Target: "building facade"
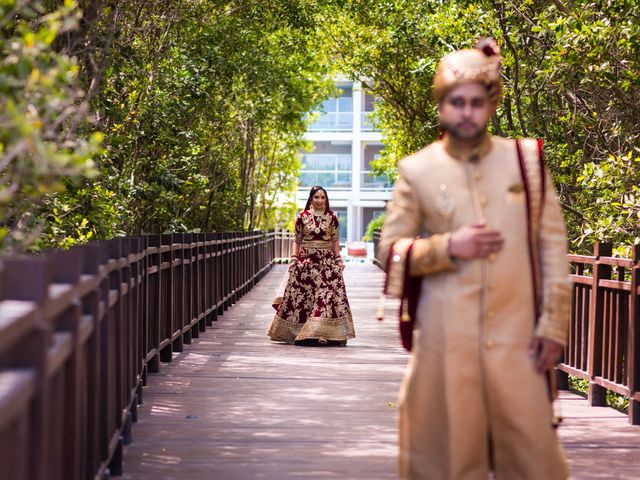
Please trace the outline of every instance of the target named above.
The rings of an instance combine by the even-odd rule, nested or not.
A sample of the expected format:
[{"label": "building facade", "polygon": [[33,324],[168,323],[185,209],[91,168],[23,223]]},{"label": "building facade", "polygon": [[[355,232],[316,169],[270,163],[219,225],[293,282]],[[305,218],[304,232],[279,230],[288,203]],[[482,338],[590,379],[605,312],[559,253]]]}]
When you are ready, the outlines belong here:
[{"label": "building facade", "polygon": [[340,236],[341,242],[360,241],[369,222],[374,218],[384,212],[385,205],[391,195],[391,184],[386,176],[371,176],[371,161],[379,157],[383,144],[380,132],[375,131],[368,117],[373,112],[375,99],[363,89],[358,82],[337,79],[336,84],[341,90],[340,96],[325,101],[322,106],[322,114],[307,130],[305,138],[313,143],[313,150],[302,154],[302,165],[296,198],[297,206],[303,209],[311,186],[320,185],[326,189],[330,199],[331,207],[338,215],[341,227]]}]

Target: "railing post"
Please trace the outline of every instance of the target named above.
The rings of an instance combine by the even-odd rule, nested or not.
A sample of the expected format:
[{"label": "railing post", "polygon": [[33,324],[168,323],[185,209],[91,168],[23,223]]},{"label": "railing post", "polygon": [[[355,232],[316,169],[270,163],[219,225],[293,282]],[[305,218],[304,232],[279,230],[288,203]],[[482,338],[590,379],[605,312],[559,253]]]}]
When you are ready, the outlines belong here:
[{"label": "railing post", "polygon": [[175,237],[171,234],[163,234],[160,238],[161,243],[160,284],[159,325],[160,329],[159,342],[160,361],[167,363],[171,362],[173,349],[171,340],[176,322],[174,312],[175,308],[174,287],[174,265],[176,261],[173,246]]},{"label": "railing post", "polygon": [[135,261],[132,265],[132,281],[133,285],[132,300],[133,304],[131,309],[134,340],[132,347],[132,374],[136,381],[136,401],[132,404],[133,421],[137,423],[137,406],[142,403],[142,388],[143,386],[142,375],[145,370],[146,358],[146,352],[144,348],[144,339],[146,331],[146,317],[145,313],[146,305],[146,285],[147,281],[146,272],[146,259],[145,238],[141,236],[130,238],[130,248],[133,255],[135,255]]},{"label": "railing post", "polygon": [[[569,374],[563,371],[558,368],[556,368],[556,386],[558,390],[569,390]],[[562,364],[562,359],[561,362]]]},{"label": "railing post", "polygon": [[634,265],[632,269],[631,288],[629,303],[628,348],[627,346],[626,364],[627,380],[630,393],[628,408],[628,416],[629,422],[633,425],[640,425],[640,262],[640,245],[633,245],[632,258]]},{"label": "railing post", "polygon": [[222,315],[224,311],[223,300],[225,295],[224,284],[225,286],[224,271],[224,258],[225,242],[224,233],[215,233],[216,241],[216,247],[215,276],[216,280],[215,285],[215,304],[217,305],[215,321],[219,316]]},{"label": "railing post", "polygon": [[[93,332],[87,342],[88,355],[85,367],[87,374],[87,387],[88,391],[86,421],[87,436],[84,440],[88,454],[84,478],[92,478],[95,474],[104,458],[106,430],[104,406],[104,383],[102,378],[103,366],[103,344],[102,337],[106,314],[105,304],[107,280],[103,280],[83,299],[82,314],[93,319]],[[95,243],[91,243],[77,248],[83,254],[83,274],[98,277],[105,259],[106,253],[102,245]]]},{"label": "railing post", "polygon": [[[73,340],[72,352],[64,372],[64,411],[62,418],[65,433],[62,460],[63,477],[70,480],[82,478],[86,468],[85,464],[87,455],[81,454],[87,445],[82,443],[83,429],[87,424],[86,413],[83,407],[87,392],[86,359],[81,354],[86,351],[85,345],[81,344],[79,339],[81,316],[81,304],[76,299],[60,317],[54,326],[55,330],[62,330],[70,333]],[[53,251],[50,256],[53,268],[53,283],[65,284],[73,286],[79,282],[83,267],[83,260],[82,251],[78,249],[63,251]]]},{"label": "railing post", "polygon": [[[44,480],[48,478],[45,460],[48,456],[49,448],[46,439],[49,435],[48,427],[49,423],[49,394],[47,386],[47,351],[49,346],[51,334],[50,330],[41,319],[32,334],[4,359],[0,365],[4,368],[13,368],[28,367],[33,368],[36,373],[36,389],[33,402],[30,409],[31,417],[29,436],[31,438],[28,467],[30,470],[29,477],[38,480]],[[30,301],[41,305],[47,298],[49,285],[52,279],[51,263],[48,258],[27,257],[5,258],[3,275],[4,295],[5,300]]]},{"label": "railing post", "polygon": [[589,325],[588,366],[588,372],[590,377],[588,389],[588,403],[592,406],[606,406],[606,389],[593,381],[594,377],[602,376],[602,344],[604,337],[602,330],[603,326],[604,304],[604,289],[600,287],[599,282],[602,279],[607,279],[611,277],[611,266],[600,263],[600,258],[612,255],[612,247],[611,243],[599,242],[594,245],[594,255],[596,258],[593,268],[593,278]]},{"label": "railing post", "polygon": [[148,373],[158,373],[160,366],[159,350],[160,336],[160,320],[161,316],[160,311],[160,300],[162,293],[161,286],[162,270],[161,272],[162,256],[160,252],[161,242],[160,235],[150,235],[146,237],[146,245],[147,249],[146,258],[146,270],[145,274],[147,279],[145,297],[145,319],[146,327],[144,335],[145,339],[143,351],[147,364],[143,377],[143,383],[146,385]]},{"label": "railing post", "polygon": [[176,254],[176,266],[172,268],[173,286],[172,292],[174,305],[173,311],[173,322],[170,337],[173,352],[182,352],[184,348],[184,344],[183,339],[184,335],[182,331],[186,323],[190,312],[191,298],[191,276],[190,272],[191,250],[190,246],[191,240],[191,234],[181,233],[179,234],[174,234],[174,242],[179,244]]},{"label": "railing post", "polygon": [[237,302],[240,272],[239,271],[240,267],[240,263],[239,259],[240,255],[240,233],[236,231],[232,233],[232,244],[231,242],[232,250],[231,257],[230,272],[232,279],[232,293],[230,302],[229,307]]},{"label": "railing post", "polygon": [[195,310],[196,315],[199,319],[197,323],[193,326],[191,332],[193,338],[198,338],[200,333],[206,331],[206,312],[208,308],[208,304],[207,300],[208,294],[208,273],[207,242],[206,234],[199,232],[196,236],[196,252],[198,268],[197,272],[197,305]]}]

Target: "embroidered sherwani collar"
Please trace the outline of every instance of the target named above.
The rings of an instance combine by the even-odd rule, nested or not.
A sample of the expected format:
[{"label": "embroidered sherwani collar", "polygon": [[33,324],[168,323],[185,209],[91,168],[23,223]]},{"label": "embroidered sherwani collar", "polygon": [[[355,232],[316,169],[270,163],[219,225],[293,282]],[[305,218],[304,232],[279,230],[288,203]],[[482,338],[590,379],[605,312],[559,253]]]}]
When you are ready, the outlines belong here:
[{"label": "embroidered sherwani collar", "polygon": [[458,142],[449,135],[445,135],[441,141],[446,152],[453,157],[461,161],[469,161],[476,162],[480,160],[490,152],[492,143],[490,134],[485,133],[477,145],[470,147],[462,144]]}]

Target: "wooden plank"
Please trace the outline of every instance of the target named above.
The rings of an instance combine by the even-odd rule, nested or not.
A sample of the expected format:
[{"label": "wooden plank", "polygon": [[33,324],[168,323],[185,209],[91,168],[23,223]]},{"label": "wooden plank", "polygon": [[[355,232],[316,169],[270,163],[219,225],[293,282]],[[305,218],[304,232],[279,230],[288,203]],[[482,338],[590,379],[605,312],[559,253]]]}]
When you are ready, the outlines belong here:
[{"label": "wooden plank", "polygon": [[[274,313],[269,304],[287,266],[279,264],[249,293],[180,354],[174,354],[173,362],[162,366],[159,374],[149,376],[149,386],[144,389],[145,404],[139,407],[133,443],[125,448],[124,479],[178,479],[187,478],[287,480],[300,478],[321,479],[396,479],[397,432],[395,403],[408,356],[399,346],[396,323],[392,317],[381,323],[373,319],[382,282],[382,272],[370,265],[348,266],[345,273],[349,298],[353,309],[357,336],[346,348],[297,347],[270,342],[264,332]],[[556,410],[564,419],[559,431],[572,471],[572,479],[608,478],[606,472],[616,471],[616,478],[634,479],[640,465],[640,436],[636,427],[627,425],[626,416],[612,409],[588,407],[585,398],[562,391]],[[587,375],[567,366],[569,373]]]},{"label": "wooden plank", "polygon": [[379,324],[374,317],[382,281],[381,271],[372,265],[350,266],[346,270],[347,287],[355,318],[357,338],[346,347],[300,347],[271,342],[264,332],[274,313],[270,301],[288,267],[282,264],[260,282],[181,354],[174,354],[174,362],[162,366],[160,375],[150,375],[144,392],[145,402],[138,410],[139,421],[134,428],[134,442],[126,447],[124,478],[240,478],[285,479],[300,475],[313,478],[396,479],[396,412],[397,394],[408,356],[401,348],[394,318]]},{"label": "wooden plank", "polygon": [[631,286],[630,282],[614,280],[602,279],[604,280],[599,280],[598,284],[600,287],[618,290],[631,291]]},{"label": "wooden plank", "polygon": [[572,274],[574,275],[570,275],[570,277],[573,283],[578,284],[591,285],[593,284],[593,280],[591,276],[578,275]]},{"label": "wooden plank", "polygon": [[558,430],[570,467],[570,478],[578,480],[600,480],[604,479],[629,480],[637,479],[640,468],[640,437],[638,427],[629,425],[626,415],[611,408],[601,407],[590,407],[584,398],[566,391],[561,391],[559,401],[556,406],[556,411],[563,419]]},{"label": "wooden plank", "polygon": [[13,300],[5,300],[0,303],[0,352],[13,347],[18,340],[25,336],[34,328],[38,314],[36,302]]},{"label": "wooden plank", "polygon": [[630,268],[634,266],[633,260],[626,258],[602,256],[597,259],[599,263],[613,266],[624,267]]},{"label": "wooden plank", "polygon": [[0,432],[2,432],[9,423],[14,420],[16,416],[29,410],[29,403],[33,396],[36,387],[36,383],[35,379],[36,375],[33,369],[22,368],[24,369],[6,369],[0,370]]}]

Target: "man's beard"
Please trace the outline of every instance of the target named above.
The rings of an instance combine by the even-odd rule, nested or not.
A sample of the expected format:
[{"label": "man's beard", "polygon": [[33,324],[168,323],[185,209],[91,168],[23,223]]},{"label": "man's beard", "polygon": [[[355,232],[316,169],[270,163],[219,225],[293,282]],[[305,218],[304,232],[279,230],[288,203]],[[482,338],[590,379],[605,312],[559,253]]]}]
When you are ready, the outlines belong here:
[{"label": "man's beard", "polygon": [[487,124],[484,125],[473,130],[466,131],[463,133],[462,129],[460,129],[454,125],[446,122],[442,122],[441,125],[443,131],[447,133],[456,140],[471,141],[480,139],[486,132]]}]

